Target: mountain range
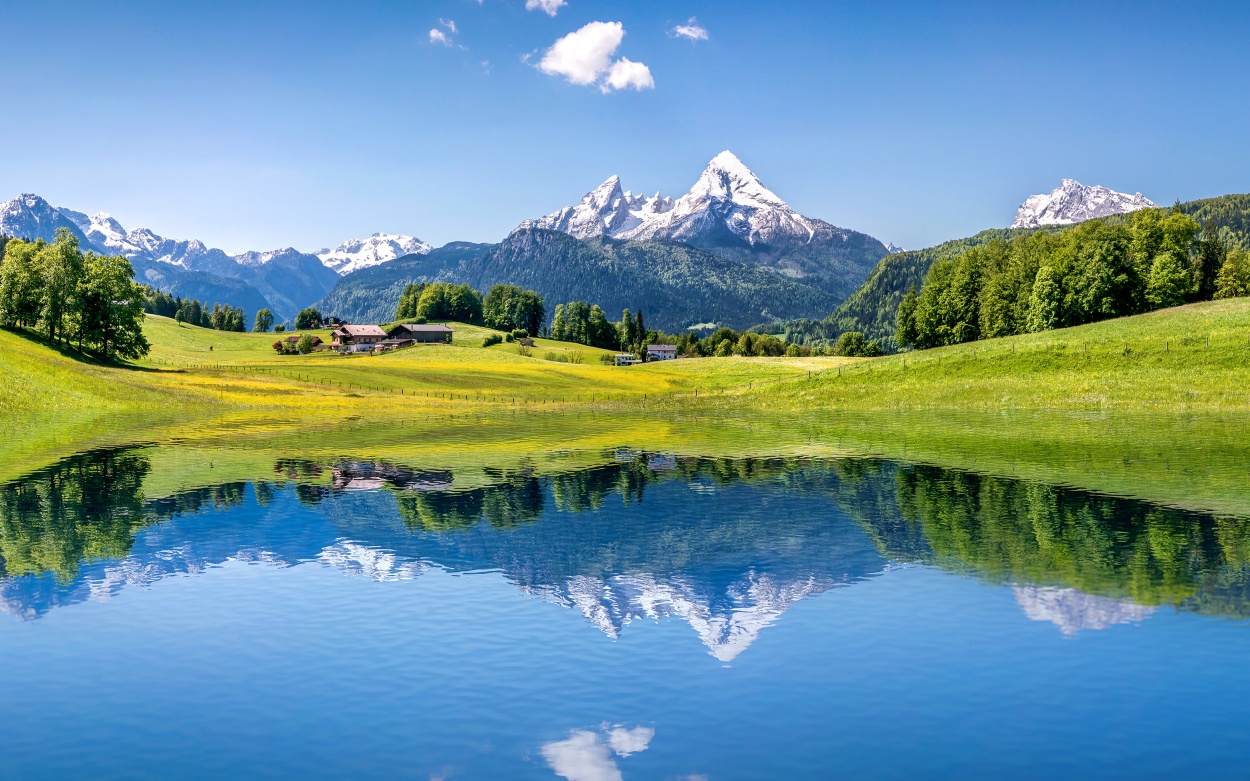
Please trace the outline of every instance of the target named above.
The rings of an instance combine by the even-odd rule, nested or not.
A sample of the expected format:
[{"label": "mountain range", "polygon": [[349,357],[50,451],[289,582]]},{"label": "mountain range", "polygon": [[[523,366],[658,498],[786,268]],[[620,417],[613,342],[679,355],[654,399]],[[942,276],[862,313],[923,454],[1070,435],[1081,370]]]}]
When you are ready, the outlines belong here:
[{"label": "mountain range", "polygon": [[613,176],[585,195],[577,205],[564,207],[546,216],[522,222],[517,230],[545,229],[559,231],[584,240],[605,237],[619,240],[682,243],[724,258],[796,279],[843,299],[852,292],[877,260],[892,250],[873,237],[801,215],[771,190],[734,154],[726,150],[713,158],[688,192],[675,200],[658,194],[648,197],[623,190],[619,176]]},{"label": "mountain range", "polygon": [[333,250],[325,249],[306,254],[292,248],[232,255],[196,240],[178,240],[166,238],[145,227],[129,230],[108,213],[87,214],[51,205],[35,194],[24,194],[0,205],[0,234],[32,240],[52,241],[58,229],[68,229],[86,250],[129,257],[139,281],[182,298],[197,298],[206,303],[220,302],[244,308],[249,313],[268,307],[281,320],[290,320],[302,308],[318,300],[332,289],[342,274],[384,263],[399,256],[430,251],[429,245],[410,236],[378,233],[364,240],[352,238]]},{"label": "mountain range", "polygon": [[[437,249],[409,235],[380,233],[307,254],[292,248],[232,255],[196,240],[174,241],[145,228],[127,230],[107,212],[90,215],[52,206],[36,195],[23,195],[0,206],[0,233],[21,237],[51,239],[59,227],[69,229],[87,248],[129,256],[140,280],[175,295],[241,306],[249,313],[265,306],[286,321],[308,304],[354,322],[390,320],[404,286],[413,282],[444,281],[469,284],[482,290],[501,282],[520,284],[542,293],[551,311],[557,303],[580,299],[601,305],[611,316],[625,308],[645,311],[651,324],[669,331],[715,324],[738,328],[797,320],[816,323],[829,335],[859,329],[871,338],[890,339],[897,302],[910,284],[919,284],[932,261],[997,238],[1153,207],[1151,200],[1065,179],[1052,193],[1031,196],[1020,206],[1011,229],[990,231],[923,250],[907,252],[894,245],[799,213],[768,187],[736,156],[725,150],[710,161],[688,192],[678,197],[634,195],[614,175],[573,204],[541,217],[524,220],[499,244],[453,242]],[[1243,208],[1219,207],[1212,213],[1224,239],[1235,245],[1250,231]]]},{"label": "mountain range", "polygon": [[1102,186],[1086,186],[1072,179],[1063,179],[1060,186],[1049,193],[1030,196],[1019,208],[1015,219],[1010,227],[1016,229],[1029,229],[1049,225],[1068,225],[1103,217],[1156,207],[1155,203],[1146,198],[1139,192],[1131,196]]}]

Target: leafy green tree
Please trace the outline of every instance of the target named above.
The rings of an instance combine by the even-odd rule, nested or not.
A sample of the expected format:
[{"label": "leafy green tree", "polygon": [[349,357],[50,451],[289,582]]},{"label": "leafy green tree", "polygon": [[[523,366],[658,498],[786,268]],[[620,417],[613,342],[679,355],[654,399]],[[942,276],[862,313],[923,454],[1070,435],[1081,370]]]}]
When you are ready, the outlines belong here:
[{"label": "leafy green tree", "polygon": [[730,339],[725,338],[719,341],[714,350],[713,354],[717,357],[727,357],[732,354],[734,347],[734,342]]},{"label": "leafy green tree", "polygon": [[551,335],[553,339],[567,341],[567,323],[564,314],[564,304],[557,304],[554,311],[551,329]]},{"label": "leafy green tree", "polygon": [[302,355],[307,355],[313,351],[314,345],[312,335],[308,333],[304,333],[300,337],[296,344],[296,351]]},{"label": "leafy green tree", "polygon": [[253,332],[257,332],[262,333],[270,331],[274,324],[274,317],[271,311],[267,308],[263,308],[256,313],[253,329]]},{"label": "leafy green tree", "polygon": [[881,348],[877,341],[867,341],[862,332],[848,332],[841,335],[834,346],[834,355],[853,357],[875,357],[881,355]]},{"label": "leafy green tree", "polygon": [[144,296],[144,309],[146,314],[154,314],[167,317],[176,318],[182,304],[181,300],[177,299],[158,289],[143,284]]},{"label": "leafy green tree", "polygon": [[94,347],[106,362],[113,358],[134,359],[147,354],[149,345],[142,331],[144,315],[142,287],[133,281],[134,269],[125,257],[107,257],[88,252],[84,265],[84,273],[79,285],[79,342]]},{"label": "leafy green tree", "polygon": [[297,315],[295,321],[295,326],[296,330],[307,330],[320,327],[322,319],[321,313],[316,309],[311,306],[300,311]]},{"label": "leafy green tree", "polygon": [[1209,221],[1204,225],[1199,237],[1193,261],[1193,285],[1192,289],[1195,300],[1210,300],[1215,297],[1219,275],[1224,265],[1228,252],[1225,244],[1221,239],[1214,223]]},{"label": "leafy green tree", "polygon": [[1228,252],[1216,281],[1216,289],[1214,297],[1218,299],[1237,297],[1242,297],[1250,295],[1250,252],[1240,249],[1235,249]]},{"label": "leafy green tree", "polygon": [[37,267],[36,257],[43,245],[43,241],[29,242],[15,239],[8,242],[5,261],[0,267],[0,325],[32,328],[37,324],[42,306],[44,281]]},{"label": "leafy green tree", "polygon": [[910,291],[904,295],[899,305],[896,324],[896,337],[899,344],[909,346],[915,344],[917,340],[916,321],[916,310],[918,298],[914,284]]},{"label": "leafy green tree", "polygon": [[1162,308],[1181,305],[1191,289],[1193,279],[1189,271],[1172,252],[1162,252],[1154,257],[1146,288],[1146,299],[1153,308]]},{"label": "leafy green tree", "polygon": [[1053,268],[1047,264],[1039,269],[1031,291],[1029,309],[1026,322],[1026,329],[1030,332],[1039,332],[1055,328],[1059,321],[1059,314],[1062,301],[1062,292]]},{"label": "leafy green tree", "polygon": [[58,228],[54,242],[43,246],[37,254],[38,269],[43,281],[43,292],[40,317],[49,342],[60,342],[64,331],[66,318],[77,306],[75,299],[79,282],[83,274],[83,257],[79,249],[78,240],[65,228]]},{"label": "leafy green tree", "polygon": [[226,314],[219,303],[214,303],[211,315],[211,327],[216,330],[223,330],[226,323]]},{"label": "leafy green tree", "polygon": [[426,286],[424,283],[411,283],[406,285],[400,297],[395,316],[395,321],[411,321],[417,319],[417,308],[420,297]]}]

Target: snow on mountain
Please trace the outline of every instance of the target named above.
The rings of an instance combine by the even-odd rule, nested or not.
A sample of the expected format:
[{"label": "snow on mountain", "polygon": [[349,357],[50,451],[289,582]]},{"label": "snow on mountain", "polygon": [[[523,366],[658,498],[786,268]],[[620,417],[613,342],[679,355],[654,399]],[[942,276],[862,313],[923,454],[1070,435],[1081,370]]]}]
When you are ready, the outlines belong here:
[{"label": "snow on mountain", "polygon": [[1157,205],[1138,192],[1131,196],[1100,186],[1086,186],[1072,179],[1063,179],[1061,185],[1050,193],[1030,196],[1019,208],[1011,228],[1034,228],[1044,225],[1056,225],[1073,224],[1101,217],[1131,212],[1146,208],[1152,208]]},{"label": "snow on mountain", "polygon": [[697,181],[686,194],[675,200],[658,195],[647,197],[622,190],[619,178],[615,175],[586,195],[579,204],[561,209],[547,216],[522,222],[518,229],[537,228],[561,231],[582,239],[605,235],[612,238],[642,240],[654,239],[679,241],[736,239],[751,246],[775,244],[786,241],[809,242],[826,223],[803,217],[767,187],[732,152],[724,151],[711,160]]},{"label": "snow on mountain", "polygon": [[42,198],[33,194],[22,194],[17,197],[0,205],[0,234],[31,240],[41,239],[52,242],[58,228],[66,228],[82,242],[86,241],[83,230],[78,224]]},{"label": "snow on mountain", "polygon": [[369,238],[362,240],[354,238],[348,240],[332,251],[327,248],[315,252],[325,265],[343,275],[359,269],[375,266],[406,255],[430,253],[432,246],[414,237],[400,234],[375,233]]}]

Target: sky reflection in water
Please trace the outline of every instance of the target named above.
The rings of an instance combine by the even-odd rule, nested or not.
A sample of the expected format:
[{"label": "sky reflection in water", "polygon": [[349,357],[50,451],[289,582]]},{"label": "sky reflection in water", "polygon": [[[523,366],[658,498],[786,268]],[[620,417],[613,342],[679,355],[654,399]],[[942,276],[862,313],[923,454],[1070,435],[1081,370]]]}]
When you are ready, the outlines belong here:
[{"label": "sky reflection in water", "polygon": [[374,462],[278,460],[265,479],[219,484],[157,498],[143,492],[152,465],[142,449],[88,453],[0,489],[0,604],[14,619],[0,623],[0,714],[8,725],[0,743],[7,770],[17,776],[341,777],[642,779],[655,778],[962,777],[966,775],[1140,777],[1237,775],[1250,753],[1238,725],[1250,712],[1244,621],[1249,605],[1250,524],[1026,482],[882,461],[706,460],[618,450],[593,467],[542,476],[527,468],[483,470],[466,490],[451,472]]}]

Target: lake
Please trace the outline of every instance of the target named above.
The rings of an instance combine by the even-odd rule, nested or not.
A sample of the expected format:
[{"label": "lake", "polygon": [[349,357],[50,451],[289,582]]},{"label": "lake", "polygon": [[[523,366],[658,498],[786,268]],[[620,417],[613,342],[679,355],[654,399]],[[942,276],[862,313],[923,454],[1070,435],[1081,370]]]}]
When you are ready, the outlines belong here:
[{"label": "lake", "polygon": [[444,467],[364,458],[276,457],[248,475],[161,490],[163,463],[150,447],[128,447],[76,455],[0,487],[0,660],[0,775],[10,778],[294,778],[537,779],[1080,778],[1241,778],[1250,759],[1250,625],[1250,520],[1025,480],[881,459],[827,458],[708,459],[612,447],[560,463]]}]

